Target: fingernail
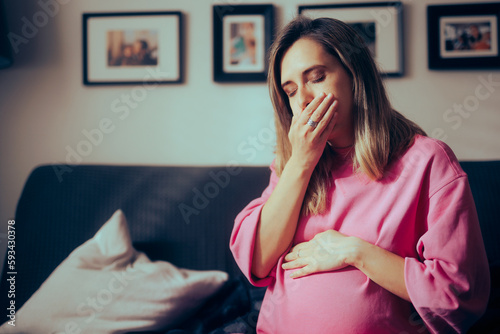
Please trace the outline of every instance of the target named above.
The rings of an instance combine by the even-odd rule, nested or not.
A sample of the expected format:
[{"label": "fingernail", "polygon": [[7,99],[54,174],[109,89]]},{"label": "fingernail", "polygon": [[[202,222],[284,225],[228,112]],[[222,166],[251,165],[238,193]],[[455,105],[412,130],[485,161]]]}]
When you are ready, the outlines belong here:
[{"label": "fingernail", "polygon": [[327,98],[331,98],[333,95],[334,94],[330,93],[327,95]]}]

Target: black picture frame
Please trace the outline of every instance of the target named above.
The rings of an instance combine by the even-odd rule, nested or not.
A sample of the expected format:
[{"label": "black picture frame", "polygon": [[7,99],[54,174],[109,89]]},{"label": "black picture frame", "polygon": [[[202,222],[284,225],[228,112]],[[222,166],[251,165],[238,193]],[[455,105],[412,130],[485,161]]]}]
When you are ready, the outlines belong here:
[{"label": "black picture frame", "polygon": [[446,69],[475,69],[500,68],[500,3],[471,3],[469,4],[445,5],[429,5],[427,9],[428,67],[433,70]]},{"label": "black picture frame", "polygon": [[183,13],[179,11],[163,11],[161,12],[127,12],[105,13],[86,13],[82,14],[83,70],[83,85],[117,85],[142,84],[147,85],[184,83]]},{"label": "black picture frame", "polygon": [[372,54],[380,69],[382,75],[388,77],[400,77],[404,75],[404,56],[403,33],[403,4],[397,0],[392,2],[354,3],[334,4],[312,5],[302,5],[298,6],[298,15],[306,15],[312,18],[327,17],[338,19],[347,23],[354,27],[367,44]]},{"label": "black picture frame", "polygon": [[0,1],[0,69],[6,68],[12,65],[13,61],[12,51],[10,43],[9,44],[8,34],[7,21],[6,23],[7,16],[4,7],[3,1]]},{"label": "black picture frame", "polygon": [[[274,35],[274,6],[270,4],[261,4],[257,5],[213,5],[213,81],[218,82],[265,82],[267,78],[267,53],[272,43]],[[250,34],[250,38],[244,38],[246,33]]]}]

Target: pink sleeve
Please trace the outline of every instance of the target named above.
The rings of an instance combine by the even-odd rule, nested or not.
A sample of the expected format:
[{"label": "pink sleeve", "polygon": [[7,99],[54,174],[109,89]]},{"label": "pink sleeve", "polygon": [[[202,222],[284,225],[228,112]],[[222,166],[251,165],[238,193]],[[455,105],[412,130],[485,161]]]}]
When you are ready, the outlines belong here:
[{"label": "pink sleeve", "polygon": [[488,300],[490,284],[488,263],[473,199],[466,175],[463,172],[431,194],[427,206],[427,231],[422,235],[417,244],[417,251],[420,259],[412,258],[405,258],[405,282],[412,303],[430,331],[434,333],[463,333],[484,313]]},{"label": "pink sleeve", "polygon": [[254,286],[266,286],[270,284],[275,274],[274,268],[268,277],[260,279],[252,275],[251,271],[253,256],[254,245],[256,236],[257,227],[260,220],[261,210],[274,189],[279,179],[274,171],[274,161],[271,165],[271,170],[270,183],[259,198],[252,201],[240,212],[236,218],[230,240],[230,247],[236,262],[243,273]]}]

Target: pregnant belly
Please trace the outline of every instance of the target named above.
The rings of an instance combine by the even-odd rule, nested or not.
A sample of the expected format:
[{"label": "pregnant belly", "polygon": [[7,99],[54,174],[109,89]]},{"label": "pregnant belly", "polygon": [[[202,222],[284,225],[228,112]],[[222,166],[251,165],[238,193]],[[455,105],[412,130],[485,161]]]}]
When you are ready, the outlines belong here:
[{"label": "pregnant belly", "polygon": [[410,304],[382,288],[370,280],[360,271],[352,266],[341,270],[324,273],[319,273],[296,279],[289,278],[290,271],[278,270],[275,284],[269,287],[262,305],[258,322],[259,333],[399,333],[403,331],[412,332],[410,309]]}]

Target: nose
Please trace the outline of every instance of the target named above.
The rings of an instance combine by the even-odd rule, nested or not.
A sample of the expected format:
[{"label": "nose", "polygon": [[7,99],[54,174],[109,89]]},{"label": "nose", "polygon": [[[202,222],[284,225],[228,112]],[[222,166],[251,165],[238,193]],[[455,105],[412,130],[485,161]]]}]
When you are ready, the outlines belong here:
[{"label": "nose", "polygon": [[314,95],[312,91],[306,86],[301,86],[303,87],[298,88],[298,98],[297,100],[299,105],[300,111],[303,111],[307,106],[314,98]]}]

